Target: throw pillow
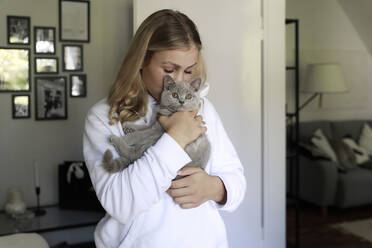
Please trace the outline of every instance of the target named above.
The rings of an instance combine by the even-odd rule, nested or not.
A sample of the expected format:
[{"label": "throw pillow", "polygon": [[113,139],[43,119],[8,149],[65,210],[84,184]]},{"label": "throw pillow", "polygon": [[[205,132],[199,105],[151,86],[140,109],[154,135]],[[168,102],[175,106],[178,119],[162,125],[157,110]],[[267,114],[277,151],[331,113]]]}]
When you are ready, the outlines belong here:
[{"label": "throw pillow", "polygon": [[312,143],[320,150],[329,157],[332,161],[337,162],[339,162],[335,153],[321,129],[317,129],[311,138],[311,143]]},{"label": "throw pillow", "polygon": [[312,143],[304,142],[300,142],[299,144],[300,150],[299,150],[302,155],[310,159],[324,159],[331,160],[331,158],[325,153],[313,144]]},{"label": "throw pillow", "polygon": [[359,145],[365,149],[371,157],[372,155],[372,130],[370,126],[366,123],[365,122],[362,130],[361,135],[359,139]]},{"label": "throw pillow", "polygon": [[351,169],[353,169],[357,167],[356,157],[352,149],[345,143],[341,140],[333,140],[329,142],[332,146],[337,156],[338,162],[338,167],[341,171],[346,172]]},{"label": "throw pillow", "polygon": [[355,155],[357,164],[362,164],[368,161],[369,160],[369,156],[367,151],[362,147],[357,144],[352,138],[343,138],[342,141],[350,147]]}]

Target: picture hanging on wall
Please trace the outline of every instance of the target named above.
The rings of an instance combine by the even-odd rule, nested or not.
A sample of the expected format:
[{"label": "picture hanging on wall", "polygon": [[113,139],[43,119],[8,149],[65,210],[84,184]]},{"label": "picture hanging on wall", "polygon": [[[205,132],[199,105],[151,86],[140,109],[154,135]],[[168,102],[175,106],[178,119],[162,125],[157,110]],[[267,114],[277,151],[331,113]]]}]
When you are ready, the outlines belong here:
[{"label": "picture hanging on wall", "polygon": [[20,48],[0,47],[0,92],[30,91],[30,49],[26,48]]},{"label": "picture hanging on wall", "polygon": [[70,97],[86,97],[86,78],[87,78],[86,74],[71,74],[70,77]]},{"label": "picture hanging on wall", "polygon": [[7,22],[8,44],[15,45],[29,45],[30,43],[30,17],[20,16],[7,16]]},{"label": "picture hanging on wall", "polygon": [[73,42],[90,42],[90,1],[74,0],[59,0],[59,37],[60,41]]},{"label": "picture hanging on wall", "polygon": [[30,118],[30,96],[28,95],[12,95],[12,117],[15,119],[21,119]]},{"label": "picture hanging on wall", "polygon": [[35,73],[40,74],[58,74],[58,58],[51,58],[39,57],[35,57]]},{"label": "picture hanging on wall", "polygon": [[35,26],[34,29],[34,40],[35,54],[55,54],[56,39],[55,38],[55,28],[53,27],[43,27]]},{"label": "picture hanging on wall", "polygon": [[66,85],[66,77],[61,76],[59,77],[35,77],[35,120],[52,120],[67,119],[67,108]]},{"label": "picture hanging on wall", "polygon": [[83,71],[83,46],[81,45],[62,45],[62,51],[63,67],[63,71]]}]

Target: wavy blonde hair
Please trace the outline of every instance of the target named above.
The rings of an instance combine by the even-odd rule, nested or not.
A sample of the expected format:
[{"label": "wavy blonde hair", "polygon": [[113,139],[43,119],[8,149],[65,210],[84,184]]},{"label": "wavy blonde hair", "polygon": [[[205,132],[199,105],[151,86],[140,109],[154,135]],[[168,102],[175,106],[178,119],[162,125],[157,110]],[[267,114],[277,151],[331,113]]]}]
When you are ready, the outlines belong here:
[{"label": "wavy blonde hair", "polygon": [[180,12],[168,9],[164,9],[156,12],[145,19],[138,29],[133,39],[119,71],[116,80],[112,86],[109,93],[108,100],[110,106],[109,117],[111,126],[118,122],[133,121],[137,120],[146,114],[148,102],[147,91],[140,74],[141,67],[149,62],[154,52],[184,48],[189,48],[195,45],[199,51],[198,62],[192,76],[194,78],[201,77],[204,84],[206,77],[205,66],[201,52],[202,46],[199,34],[196,26],[187,16]]}]

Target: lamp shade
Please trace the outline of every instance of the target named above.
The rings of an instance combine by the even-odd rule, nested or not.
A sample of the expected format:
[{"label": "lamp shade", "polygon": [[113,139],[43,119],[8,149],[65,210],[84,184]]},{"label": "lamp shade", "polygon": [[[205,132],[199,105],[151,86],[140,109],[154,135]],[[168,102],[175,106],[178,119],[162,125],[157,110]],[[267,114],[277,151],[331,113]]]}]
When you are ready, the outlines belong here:
[{"label": "lamp shade", "polygon": [[321,63],[317,64],[309,64],[307,68],[307,73],[305,83],[301,91],[311,93],[322,93],[320,94],[329,93],[344,93],[348,91],[348,90],[341,68],[339,64],[331,63]]}]

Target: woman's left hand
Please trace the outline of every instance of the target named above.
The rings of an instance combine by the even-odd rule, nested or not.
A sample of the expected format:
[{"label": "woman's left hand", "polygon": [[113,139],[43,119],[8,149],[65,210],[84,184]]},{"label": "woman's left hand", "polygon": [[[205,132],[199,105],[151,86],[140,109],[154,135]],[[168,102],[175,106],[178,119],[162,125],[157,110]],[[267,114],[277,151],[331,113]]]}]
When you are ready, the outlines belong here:
[{"label": "woman's left hand", "polygon": [[218,203],[222,204],[226,203],[226,190],[224,185],[221,179],[217,176],[211,176],[207,174],[204,170],[198,167],[184,167],[179,171],[179,175],[186,177],[173,181],[170,188],[166,192],[173,198],[175,203],[180,205],[180,207],[186,209],[193,208],[197,207],[208,200],[213,200]]}]

